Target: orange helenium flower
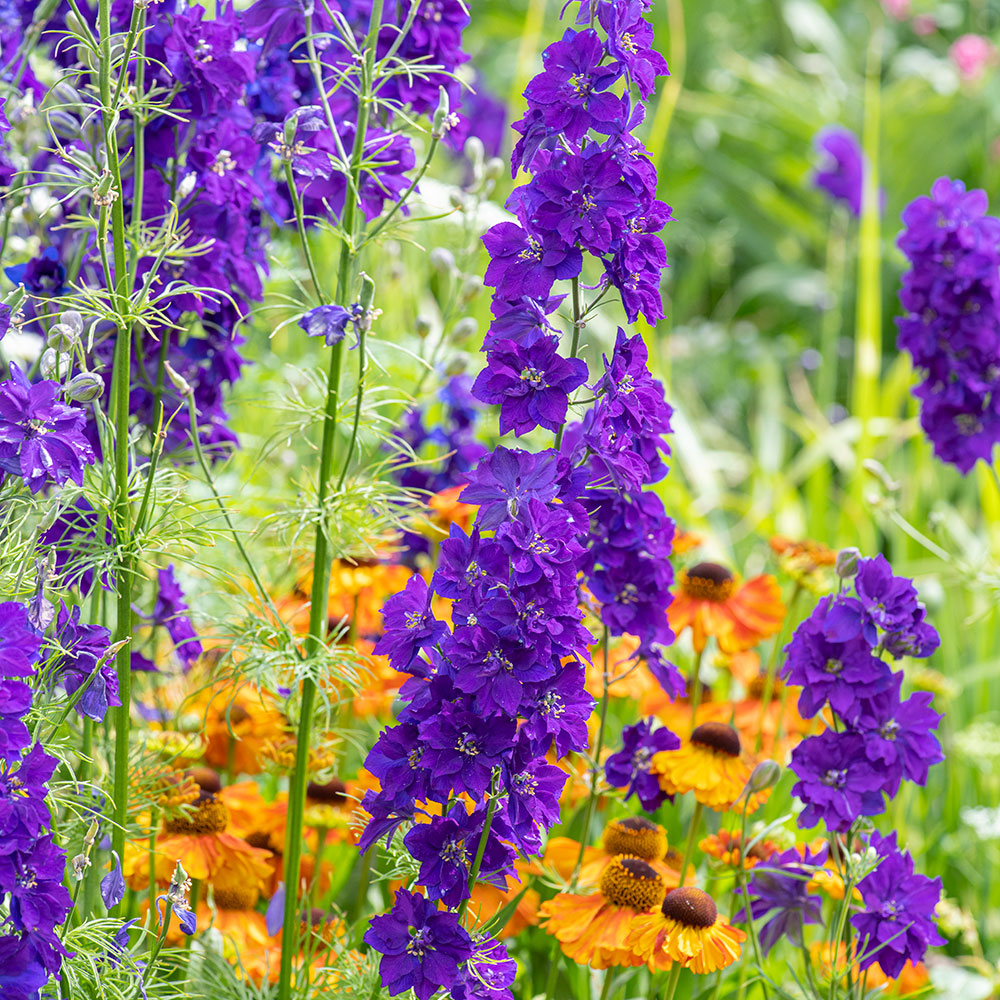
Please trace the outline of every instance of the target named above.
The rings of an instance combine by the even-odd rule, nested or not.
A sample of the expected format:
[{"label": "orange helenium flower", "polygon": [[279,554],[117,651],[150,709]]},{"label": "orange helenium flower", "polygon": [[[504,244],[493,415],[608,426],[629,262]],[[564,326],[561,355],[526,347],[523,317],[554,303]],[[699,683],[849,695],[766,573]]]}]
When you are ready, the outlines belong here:
[{"label": "orange helenium flower", "polygon": [[663,879],[649,864],[638,858],[618,856],[606,867],[601,877],[598,891],[591,895],[561,894],[542,904],[539,913],[546,931],[555,936],[566,956],[579,964],[587,964],[596,969],[604,969],[614,966],[638,966],[646,960],[628,946],[629,930],[633,920],[661,905],[666,889]]},{"label": "orange helenium flower", "polygon": [[651,971],[661,971],[678,963],[696,973],[705,974],[726,968],[739,958],[746,935],[719,916],[715,903],[708,894],[694,887],[682,887],[668,892],[659,910],[654,913],[640,915],[635,918],[628,939],[629,946],[640,953]]},{"label": "orange helenium flower", "polygon": [[686,627],[691,629],[694,649],[699,653],[705,649],[707,637],[714,636],[720,649],[726,654],[748,649],[778,632],[786,612],[778,583],[772,575],[761,575],[742,583],[726,568],[714,563],[702,562],[681,573],[673,600],[668,609],[669,625],[678,636]]},{"label": "orange helenium flower", "polygon": [[[700,803],[718,811],[729,811],[741,796],[753,770],[753,761],[743,754],[739,735],[734,728],[724,723],[712,721],[699,725],[678,749],[659,752],[652,757],[649,770],[658,777],[660,786],[668,795],[681,794],[691,791]],[[753,812],[766,797],[766,793],[751,795],[747,812]]]}]

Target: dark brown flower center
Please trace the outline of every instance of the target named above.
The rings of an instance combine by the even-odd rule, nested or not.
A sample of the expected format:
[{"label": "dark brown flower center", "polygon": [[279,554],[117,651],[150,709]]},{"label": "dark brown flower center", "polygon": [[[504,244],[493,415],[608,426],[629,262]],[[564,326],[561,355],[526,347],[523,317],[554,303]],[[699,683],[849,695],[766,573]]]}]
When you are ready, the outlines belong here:
[{"label": "dark brown flower center", "polygon": [[255,907],[259,898],[259,889],[254,885],[248,886],[214,887],[214,898],[216,906],[219,910],[234,911],[249,911]]},{"label": "dark brown flower center", "polygon": [[222,786],[220,777],[217,771],[208,767],[195,767],[188,770],[186,774],[204,791],[215,794],[221,791]]},{"label": "dark brown flower center", "polygon": [[695,728],[690,737],[691,743],[707,747],[733,757],[739,757],[741,752],[741,745],[739,735],[734,728],[724,723],[712,721],[704,723]]},{"label": "dark brown flower center", "polygon": [[667,840],[663,828],[642,817],[632,817],[610,823],[604,831],[602,842],[605,852],[612,855],[631,855],[648,861],[662,859],[667,847]]},{"label": "dark brown flower center", "polygon": [[681,586],[685,594],[697,600],[704,600],[716,602],[724,602],[732,595],[736,587],[736,582],[730,570],[716,563],[704,562],[691,567],[682,575]]},{"label": "dark brown flower center", "polygon": [[346,800],[346,785],[342,780],[335,778],[326,783],[310,782],[307,787],[307,797],[315,803],[340,804]]},{"label": "dark brown flower center", "polygon": [[666,889],[664,881],[648,863],[640,858],[627,856],[616,856],[608,865],[602,874],[600,882],[600,891],[608,901],[618,906],[629,907],[639,910],[650,910],[661,903]]},{"label": "dark brown flower center", "polygon": [[202,791],[190,812],[165,821],[164,828],[168,834],[184,834],[194,836],[224,832],[229,820],[229,812],[224,802],[208,791]]},{"label": "dark brown flower center", "polygon": [[666,895],[661,908],[663,915],[689,927],[706,928],[713,926],[717,918],[717,908],[710,896],[702,890],[691,887],[681,887],[673,890]]}]

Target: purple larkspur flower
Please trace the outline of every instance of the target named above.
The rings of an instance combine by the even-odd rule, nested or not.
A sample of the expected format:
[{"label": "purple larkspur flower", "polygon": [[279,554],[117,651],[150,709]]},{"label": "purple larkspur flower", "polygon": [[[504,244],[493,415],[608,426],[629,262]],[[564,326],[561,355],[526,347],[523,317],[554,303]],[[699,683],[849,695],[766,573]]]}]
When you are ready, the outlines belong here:
[{"label": "purple larkspur flower", "polygon": [[884,661],[873,655],[872,648],[862,635],[856,633],[841,641],[832,641],[826,637],[828,617],[836,598],[826,597],[819,602],[812,614],[799,625],[785,650],[786,658],[780,674],[789,683],[800,688],[799,710],[805,718],[815,716],[827,702],[841,718],[850,721],[857,715],[862,697],[888,690],[893,684],[891,670]]},{"label": "purple larkspur flower", "polygon": [[543,580],[551,581],[560,576],[575,583],[577,564],[584,551],[578,540],[574,524],[561,505],[545,503],[537,499],[529,499],[526,504],[520,506],[517,516],[504,523],[494,536],[509,557],[511,569],[519,586],[525,587]]},{"label": "purple larkspur flower", "polygon": [[431,595],[425,580],[416,573],[408,581],[403,591],[390,598],[383,607],[384,631],[373,651],[376,655],[387,655],[394,670],[406,672],[422,649],[432,646],[440,640],[448,630],[447,625],[435,617],[431,609]]},{"label": "purple larkspur flower", "polygon": [[544,71],[530,81],[524,93],[530,109],[540,110],[543,125],[552,132],[562,133],[573,143],[579,142],[591,127],[600,130],[617,114],[618,99],[607,90],[621,75],[621,67],[601,63],[606,54],[605,44],[595,30],[576,31],[566,30],[562,39],[549,45],[542,54]]},{"label": "purple larkspur flower", "polygon": [[870,842],[880,857],[878,867],[858,883],[865,911],[853,915],[851,922],[858,935],[859,966],[864,970],[877,962],[887,977],[898,977],[907,961],[918,963],[923,959],[928,947],[946,943],[934,924],[934,910],[941,897],[941,878],[933,879],[915,872],[910,854],[898,850],[895,832],[886,838],[877,832],[872,834]]},{"label": "purple larkspur flower", "polygon": [[557,757],[585,749],[589,741],[587,723],[593,710],[594,699],[585,689],[583,668],[575,663],[565,665],[553,678],[536,685],[527,685],[522,706],[526,719],[521,729],[532,741],[534,749],[540,754],[544,754],[554,745]]},{"label": "purple larkspur flower", "polygon": [[527,297],[542,299],[547,297],[555,281],[569,279],[578,276],[582,268],[582,255],[580,250],[553,233],[532,233],[513,222],[501,222],[490,228],[481,238],[491,258],[484,277],[485,285],[495,288],[498,296],[511,300]]},{"label": "purple larkspur flower", "polygon": [[[760,942],[766,956],[777,942],[784,939],[799,947],[804,946],[804,929],[808,924],[822,924],[822,898],[809,888],[814,873],[825,864],[828,846],[824,845],[816,853],[805,847],[801,853],[797,848],[774,854],[753,869],[747,888],[749,899],[749,918],[755,921],[769,915],[769,919],[759,928]],[[746,906],[734,917],[737,922],[745,922],[748,918]]]},{"label": "purple larkspur flower", "polygon": [[472,942],[454,912],[440,912],[434,904],[424,896],[400,888],[396,892],[392,909],[387,913],[372,918],[363,940],[382,956],[379,966],[383,984],[392,997],[412,989],[418,1000],[428,1000],[442,988],[449,990],[460,980],[460,966],[472,956]]},{"label": "purple larkspur flower", "polygon": [[857,572],[853,581],[856,598],[837,596],[827,609],[824,627],[824,635],[833,641],[844,642],[859,635],[873,648],[878,645],[880,633],[897,633],[912,624],[919,609],[916,589],[909,578],[894,576],[891,565],[880,553],[877,557],[859,560]]},{"label": "purple larkspur flower", "polygon": [[579,358],[564,358],[558,354],[558,342],[556,338],[545,337],[528,346],[501,340],[493,343],[487,355],[487,365],[476,379],[473,390],[477,398],[488,404],[500,406],[500,433],[524,434],[539,426],[554,432],[565,422],[569,395],[587,381],[588,369],[586,363]]},{"label": "purple larkspur flower", "polygon": [[510,572],[507,557],[502,547],[494,539],[483,538],[476,527],[469,536],[456,523],[451,524],[449,537],[440,543],[438,565],[434,573],[433,584],[435,592],[441,596],[453,599],[466,598],[481,600],[489,590],[498,585],[504,571]]},{"label": "purple larkspur flower", "polygon": [[1000,219],[987,214],[988,198],[982,189],[967,190],[963,182],[942,177],[933,184],[930,196],[917,197],[902,213],[904,228],[896,242],[912,266],[903,276],[900,299],[905,315],[897,319],[899,348],[910,353],[923,378],[913,393],[921,402],[920,423],[933,444],[935,455],[966,474],[979,460],[989,461],[1000,436],[1000,259]]},{"label": "purple larkspur flower", "polygon": [[8,893],[11,925],[18,931],[54,937],[55,928],[62,923],[71,905],[71,898],[63,883],[66,864],[66,853],[55,844],[51,834],[36,841],[29,850],[0,855],[0,887]]},{"label": "purple larkspur flower", "polygon": [[542,337],[559,334],[560,330],[547,319],[566,297],[558,294],[542,301],[529,297],[521,297],[513,301],[494,296],[491,307],[494,316],[482,348],[487,351],[496,340],[511,340],[528,347]]},{"label": "purple larkspur flower", "polygon": [[35,673],[35,666],[42,643],[41,635],[31,626],[27,607],[16,602],[2,602],[0,606],[0,677],[29,677]]},{"label": "purple larkspur flower", "polygon": [[885,790],[890,797],[895,796],[904,777],[919,785],[926,785],[930,766],[945,760],[940,744],[933,732],[943,716],[932,709],[933,695],[929,692],[916,692],[903,701],[900,696],[903,675],[895,674],[893,685],[879,694],[866,694],[855,726],[865,736],[865,755],[882,772]]},{"label": "purple larkspur flower", "polygon": [[529,186],[516,189],[512,198],[521,208],[534,232],[556,232],[567,245],[579,244],[590,253],[598,256],[611,250],[626,227],[626,220],[637,208],[635,193],[622,181],[620,164],[614,155],[593,144],[584,153],[572,154],[560,150],[552,154],[543,170],[538,172]]},{"label": "purple larkspur flower", "polygon": [[50,245],[37,256],[26,262],[16,265],[6,267],[4,271],[8,279],[15,285],[23,285],[28,292],[34,296],[57,296],[63,294],[66,275],[66,270],[60,259],[58,250]]},{"label": "purple larkspur flower", "polygon": [[511,988],[514,983],[517,972],[517,963],[508,953],[505,944],[487,935],[477,934],[473,940],[473,953],[461,972],[462,978],[451,991],[453,1000],[512,1000]]},{"label": "purple larkspur flower", "polygon": [[37,493],[49,482],[61,484],[70,480],[82,486],[84,466],[95,461],[94,453],[83,431],[86,419],[82,410],[59,403],[60,386],[54,381],[30,382],[13,361],[10,365],[11,378],[0,384],[0,471],[21,476],[32,493]]},{"label": "purple larkspur flower", "polygon": [[513,753],[503,766],[502,778],[507,797],[504,803],[504,813],[514,839],[524,853],[533,854],[541,851],[543,834],[560,821],[560,809],[559,800],[567,780],[567,774],[560,768],[548,763],[544,757],[537,755],[530,739],[526,734],[519,734]]},{"label": "purple larkspur flower", "polygon": [[619,326],[611,359],[604,357],[605,373],[593,384],[594,394],[600,396],[606,420],[621,433],[639,433],[645,430],[652,430],[658,434],[670,432],[670,420],[673,412],[666,400],[662,383],[651,375],[648,365],[648,350],[641,336],[628,337],[624,330]]},{"label": "purple larkspur flower", "polygon": [[608,53],[616,59],[630,79],[634,81],[643,99],[649,99],[655,91],[656,78],[669,73],[665,58],[654,48],[654,34],[652,26],[642,15],[649,9],[645,0],[613,0],[598,7],[599,22],[608,34]]},{"label": "purple larkspur flower", "polygon": [[0,758],[9,759],[27,747],[31,741],[31,734],[22,719],[30,710],[33,700],[33,690],[24,682],[7,678],[0,678]]},{"label": "purple larkspur flower", "polygon": [[625,727],[622,732],[622,748],[607,759],[605,766],[605,778],[610,786],[626,789],[625,800],[636,794],[643,810],[650,812],[655,811],[668,797],[661,789],[657,777],[650,772],[651,759],[656,752],[673,750],[680,747],[680,740],[671,730],[663,726],[657,726],[654,718],[650,717]]},{"label": "purple larkspur flower", "polygon": [[432,792],[440,796],[447,796],[453,791],[466,792],[476,800],[482,798],[490,784],[494,767],[499,767],[509,750],[514,733],[514,719],[503,715],[483,716],[461,705],[448,704],[437,714],[425,718],[420,726],[420,736],[425,746],[423,763],[429,773],[429,784]]},{"label": "purple larkspur flower", "polygon": [[559,474],[558,455],[552,450],[536,454],[521,450],[498,447],[494,452],[483,457],[474,470],[467,475],[467,483],[460,496],[464,503],[481,505],[476,524],[483,530],[497,528],[506,519],[516,517],[519,508],[533,498],[546,502],[555,499],[560,489],[556,478]]},{"label": "purple larkspur flower", "polygon": [[151,624],[165,628],[173,643],[175,653],[186,667],[190,667],[203,653],[203,648],[189,615],[189,608],[172,564],[158,571],[157,580],[158,584],[157,599],[149,619]]},{"label": "purple larkspur flower", "polygon": [[[481,806],[470,813],[461,800],[451,808],[446,815],[428,818],[427,822],[415,824],[402,840],[411,857],[420,864],[418,883],[425,888],[430,899],[440,900],[452,908],[469,897],[469,876],[485,827],[485,808]],[[507,873],[513,871],[514,851],[499,840],[497,828],[491,827],[482,856],[479,880],[505,889]]]},{"label": "purple larkspur flower", "polygon": [[858,817],[876,815],[883,811],[884,805],[882,792],[884,776],[867,758],[864,738],[856,733],[834,732],[829,730],[819,735],[806,738],[793,750],[789,766],[799,779],[791,791],[805,804],[799,824],[805,829],[823,821],[831,831],[846,832]]},{"label": "purple larkspur flower", "polygon": [[94,624],[81,623],[81,609],[75,605],[70,611],[62,601],[56,625],[56,635],[51,647],[55,657],[54,677],[70,697],[83,687],[83,691],[76,704],[76,711],[98,723],[103,721],[109,707],[121,705],[118,690],[118,680],[113,660],[104,660],[110,646],[111,634],[107,628]]},{"label": "purple larkspur flower", "polygon": [[389,727],[382,731],[366,757],[365,766],[379,781],[382,789],[395,800],[401,803],[423,799],[426,794],[426,774],[421,763],[423,748],[419,740],[419,730],[415,723],[405,723],[400,725]]},{"label": "purple larkspur flower", "polygon": [[866,168],[864,155],[858,138],[851,130],[838,126],[831,126],[820,131],[814,140],[815,148],[823,155],[823,161],[812,180],[816,187],[824,191],[834,200],[846,204],[854,216],[860,216],[862,205],[864,178]]}]

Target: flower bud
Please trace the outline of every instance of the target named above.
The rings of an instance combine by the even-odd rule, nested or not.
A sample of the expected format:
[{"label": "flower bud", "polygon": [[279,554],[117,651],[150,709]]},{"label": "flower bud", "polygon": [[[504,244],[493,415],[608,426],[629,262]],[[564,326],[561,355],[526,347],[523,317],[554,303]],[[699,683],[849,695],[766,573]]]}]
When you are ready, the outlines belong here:
[{"label": "flower bud", "polygon": [[450,100],[447,91],[444,87],[439,87],[439,100],[438,105],[434,113],[432,123],[432,137],[439,139],[443,137],[450,127]]},{"label": "flower bud", "polygon": [[75,310],[65,310],[60,316],[60,323],[70,329],[78,336],[82,334],[84,326],[81,314]]},{"label": "flower bud", "polygon": [[483,281],[479,276],[473,275],[467,275],[464,279],[460,293],[460,300],[463,305],[467,304],[477,297],[483,287]]},{"label": "flower bud", "polygon": [[185,198],[189,196],[196,186],[197,180],[197,175],[193,172],[188,172],[180,182],[177,189],[178,198]]},{"label": "flower bud", "polygon": [[478,171],[483,165],[485,154],[485,149],[481,139],[477,136],[470,136],[464,144],[464,153],[466,157],[470,162],[474,171]]},{"label": "flower bud", "polygon": [[72,360],[71,356],[49,348],[41,355],[40,368],[43,378],[59,381],[68,376],[72,368]]},{"label": "flower bud", "polygon": [[58,352],[67,353],[72,352],[79,342],[79,334],[64,322],[54,323],[46,335],[46,342],[49,347]]},{"label": "flower bud", "polygon": [[485,166],[485,175],[487,180],[495,181],[500,179],[503,175],[506,169],[505,161],[499,157],[492,157],[487,162]]},{"label": "flower bud", "polygon": [[78,402],[90,402],[99,397],[104,389],[104,380],[94,372],[82,372],[73,377],[65,387],[65,394],[68,399]]},{"label": "flower bud", "polygon": [[414,324],[415,332],[420,339],[424,339],[431,333],[431,323],[424,317],[419,316],[415,319]]},{"label": "flower bud", "polygon": [[438,273],[445,274],[452,274],[456,269],[456,265],[454,257],[450,251],[445,248],[439,247],[435,247],[430,254],[430,261],[431,265]]},{"label": "flower bud", "polygon": [[190,384],[173,368],[169,362],[164,362],[164,368],[166,373],[172,383],[182,396],[187,397],[193,395],[193,390]]},{"label": "flower bud", "polygon": [[835,571],[838,577],[842,579],[850,579],[856,575],[858,568],[858,561],[860,557],[860,551],[855,547],[849,547],[838,552],[835,563]]},{"label": "flower bud", "polygon": [[774,787],[780,779],[782,771],[781,767],[775,760],[765,759],[756,765],[746,785],[747,794],[756,794],[770,788]]},{"label": "flower bud", "polygon": [[367,274],[363,272],[359,275],[362,283],[359,298],[359,303],[363,312],[367,314],[372,308],[375,296],[376,287],[372,278]]},{"label": "flower bud", "polygon": [[451,190],[448,195],[449,202],[453,209],[460,211],[464,210],[465,206],[465,200],[461,191],[455,190]]},{"label": "flower bud", "polygon": [[479,327],[478,321],[471,317],[465,317],[453,326],[453,332],[456,338],[463,339],[475,336]]}]

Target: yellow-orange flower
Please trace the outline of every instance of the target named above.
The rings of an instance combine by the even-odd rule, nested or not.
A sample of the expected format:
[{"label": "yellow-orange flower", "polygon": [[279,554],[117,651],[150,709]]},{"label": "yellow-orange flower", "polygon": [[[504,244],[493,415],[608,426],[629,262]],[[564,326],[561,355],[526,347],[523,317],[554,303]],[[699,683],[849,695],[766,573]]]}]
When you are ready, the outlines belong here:
[{"label": "yellow-orange flower", "polygon": [[748,649],[779,631],[785,614],[785,608],[777,581],[771,575],[762,575],[741,583],[729,569],[715,563],[703,562],[681,572],[673,600],[668,609],[668,619],[671,627],[678,636],[685,628],[691,628],[693,648],[699,653],[704,650],[708,636],[714,636],[720,649],[726,654]]},{"label": "yellow-orange flower", "polygon": [[[742,853],[740,833],[722,830],[701,840],[698,846],[702,852],[717,859],[727,866],[735,868],[740,866]],[[752,868],[766,860],[779,849],[779,845],[767,838],[762,838],[752,845],[746,855],[744,864],[747,869]]]},{"label": "yellow-orange flower", "polygon": [[777,554],[780,568],[801,586],[814,592],[828,590],[831,569],[835,566],[837,552],[822,544],[808,539],[794,540],[777,534],[769,540],[770,547]]},{"label": "yellow-orange flower", "polygon": [[[662,877],[668,889],[679,885],[679,871],[665,860],[668,853],[666,833],[662,827],[643,817],[635,816],[612,821],[606,827],[603,833],[601,846],[584,848],[576,884],[585,888],[598,885],[604,871],[615,858],[622,855],[637,857],[645,861]],[[580,855],[580,843],[572,838],[550,837],[547,843],[543,862],[565,881],[571,879]]]},{"label": "yellow-orange flower", "polygon": [[[229,685],[218,685],[208,691],[203,705],[206,741],[205,761],[213,767],[234,774],[258,774],[265,768],[260,752],[266,743],[284,738],[288,730],[287,720],[279,710],[273,697],[251,685],[245,685],[235,690]],[[196,704],[195,710],[203,706]]]},{"label": "yellow-orange flower", "polygon": [[716,905],[708,894],[694,887],[681,887],[668,892],[658,912],[636,916],[628,937],[628,945],[639,953],[652,971],[662,971],[677,963],[701,975],[728,967],[739,958],[745,934],[727,923],[718,913]]},{"label": "yellow-orange flower", "polygon": [[[254,847],[227,830],[229,819],[228,808],[220,797],[204,791],[188,813],[166,820],[162,833],[156,837],[153,850],[154,882],[163,885],[168,884],[178,860],[191,879],[207,882],[216,887],[264,887],[271,879],[270,851]],[[149,845],[129,843],[122,870],[133,889],[144,889],[149,883]]]},{"label": "yellow-orange flower", "polygon": [[559,941],[563,952],[573,961],[599,969],[615,966],[638,966],[646,960],[628,945],[630,925],[641,914],[650,912],[662,904],[666,888],[662,878],[649,864],[639,858],[620,856],[613,859],[602,874],[598,891],[590,896],[562,893],[542,904],[539,913],[545,929]]},{"label": "yellow-orange flower", "polygon": [[699,547],[704,541],[704,536],[699,533],[686,531],[678,528],[675,532],[672,545],[672,551],[673,555],[680,555]]},{"label": "yellow-orange flower", "polygon": [[[609,684],[608,693],[612,697],[640,700],[649,692],[662,689],[642,662],[634,657],[641,643],[638,638],[626,635],[615,642],[609,651],[607,667]],[[593,653],[591,662],[586,665],[585,685],[587,692],[599,701],[603,694],[604,686],[605,659],[603,648],[599,647]]]},{"label": "yellow-orange flower", "polygon": [[[739,735],[733,727],[721,722],[707,722],[696,727],[689,738],[684,740],[678,749],[658,752],[650,761],[650,771],[658,777],[660,786],[668,795],[681,794],[691,791],[699,802],[717,811],[729,811],[741,796],[752,771],[753,761],[743,753]],[[766,797],[759,794],[750,796],[748,812],[754,811]]]}]

